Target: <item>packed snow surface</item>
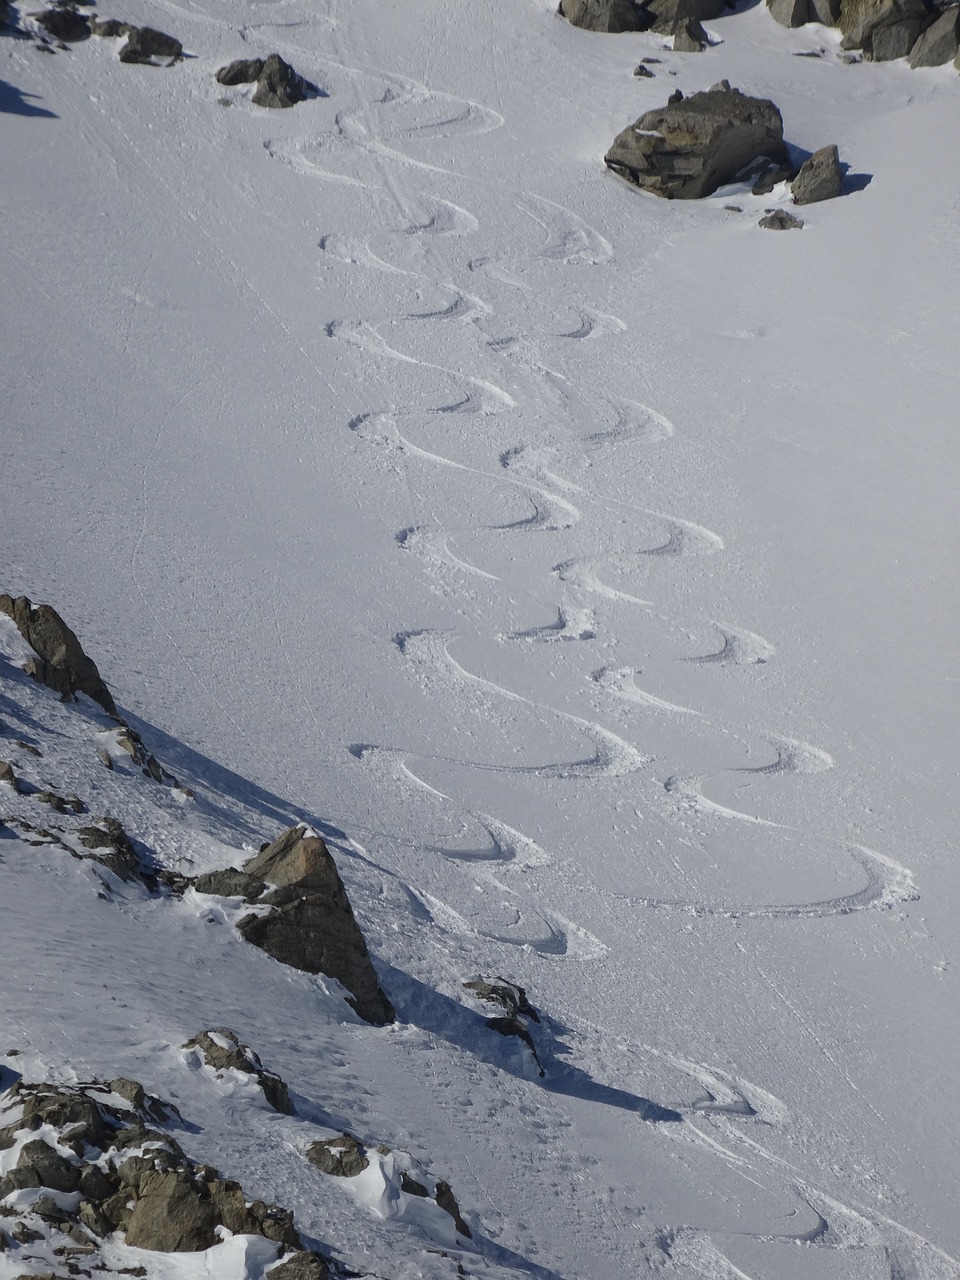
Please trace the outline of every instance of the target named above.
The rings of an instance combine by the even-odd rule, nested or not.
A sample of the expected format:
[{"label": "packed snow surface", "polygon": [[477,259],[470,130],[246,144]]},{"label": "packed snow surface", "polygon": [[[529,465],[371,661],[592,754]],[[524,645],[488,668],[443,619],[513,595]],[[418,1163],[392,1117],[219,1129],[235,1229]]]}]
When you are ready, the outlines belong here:
[{"label": "packed snow surface", "polygon": [[[0,720],[44,744],[35,782],[85,788],[161,862],[184,871],[237,864],[295,820],[329,839],[399,1022],[378,1030],[355,1021],[334,985],[284,968],[238,939],[231,901],[97,892],[95,878],[59,850],[5,842],[0,873],[2,1051],[27,1079],[139,1078],[199,1127],[183,1146],[296,1213],[301,1228],[352,1267],[392,1277],[465,1275],[627,1280],[649,1272],[714,1280],[956,1280],[960,1275],[956,809],[960,708],[956,309],[960,288],[960,79],[954,69],[843,62],[834,30],[780,28],[760,4],[711,23],[719,43],[700,55],[673,54],[663,37],[591,35],[557,18],[552,0],[128,0],[112,15],[176,34],[189,56],[169,69],[120,64],[114,40],[91,40],[47,57],[9,30],[0,37],[3,590],[54,603],[78,634],[149,746],[197,795],[192,803],[101,766],[94,749],[104,721],[25,683],[11,626]],[[758,217],[790,196],[730,188],[690,205],[645,197],[602,168],[612,137],[644,111],[724,79],[781,107],[787,141],[804,154],[835,141],[848,168],[844,197],[804,208],[802,233],[759,230]],[[403,1150],[451,1184],[475,1233],[471,1248],[396,1200],[380,1165],[352,1187],[322,1185],[300,1156],[313,1122]],[[180,1044],[205,1026],[232,1026],[301,1099],[297,1118],[275,1116],[242,1085],[188,1069]],[[545,1078],[479,1020],[460,984],[479,972],[519,981],[544,1014]],[[264,111],[213,78],[225,61],[276,51],[323,91],[288,111]],[[264,1259],[238,1238],[208,1258],[146,1259],[165,1277],[258,1275]],[[644,1122],[644,1099],[680,1112],[681,1123]],[[653,80],[631,76],[642,55],[661,58]]]}]

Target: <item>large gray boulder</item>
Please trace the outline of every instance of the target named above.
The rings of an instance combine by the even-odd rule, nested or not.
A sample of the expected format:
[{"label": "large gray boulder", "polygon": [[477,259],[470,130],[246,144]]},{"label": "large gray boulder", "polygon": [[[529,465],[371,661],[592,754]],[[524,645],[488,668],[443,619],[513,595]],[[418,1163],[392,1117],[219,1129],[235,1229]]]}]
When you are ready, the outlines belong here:
[{"label": "large gray boulder", "polygon": [[120,51],[119,57],[122,62],[152,65],[157,58],[175,61],[182,57],[182,44],[178,39],[150,27],[132,27],[129,32],[127,42]]},{"label": "large gray boulder", "polygon": [[700,22],[713,20],[721,16],[727,6],[725,0],[648,0],[645,11],[651,16],[653,32],[671,36],[689,20]]},{"label": "large gray boulder", "polygon": [[86,16],[78,12],[72,6],[58,5],[33,16],[36,22],[54,38],[66,42],[78,42],[89,38],[91,32],[89,22]]},{"label": "large gray boulder", "polygon": [[312,973],[323,973],[339,981],[351,994],[350,1002],[361,1018],[378,1026],[395,1020],[395,1011],[380,987],[370,957],[335,864],[323,841],[300,825],[290,829],[243,866],[246,873],[276,887],[258,901],[275,908],[266,915],[249,915],[240,920],[237,927],[243,936],[282,963]]},{"label": "large gray boulder", "polygon": [[257,86],[252,99],[255,105],[267,108],[289,108],[303,100],[306,96],[307,84],[286,61],[274,52],[268,56],[257,79]]},{"label": "large gray boulder", "polygon": [[613,33],[644,31],[650,28],[653,19],[644,6],[634,0],[561,0],[558,12],[572,24],[590,31]]},{"label": "large gray boulder", "polygon": [[618,135],[604,158],[608,167],[642,189],[667,199],[694,199],[707,196],[760,157],[787,158],[781,113],[770,100],[748,97],[724,81],[708,90],[646,113]]},{"label": "large gray boulder", "polygon": [[767,0],[768,11],[775,20],[782,25],[789,28],[795,28],[803,25],[811,20],[809,0]]},{"label": "large gray boulder", "polygon": [[842,0],[838,24],[844,36],[843,47],[847,49],[861,49],[867,58],[876,61],[887,61],[908,55],[931,15],[931,10],[925,0]]},{"label": "large gray boulder", "polygon": [[221,85],[232,86],[257,81],[264,69],[265,64],[264,59],[258,58],[236,60],[220,68],[216,73],[216,79]]},{"label": "large gray boulder", "polygon": [[14,598],[7,594],[0,594],[0,610],[14,621],[23,637],[39,657],[24,668],[33,678],[69,699],[79,692],[85,693],[113,717],[119,718],[113,698],[102,679],[95,663],[84,652],[77,637],[52,606],[44,604],[34,607],[26,596]]},{"label": "large gray boulder", "polygon": [[791,189],[794,203],[800,205],[813,203],[837,197],[841,194],[842,182],[842,171],[837,146],[831,145],[817,151],[805,161],[793,182]]},{"label": "large gray boulder", "polygon": [[941,66],[955,60],[960,50],[960,6],[954,6],[947,9],[926,28],[922,31],[911,50],[909,57],[911,66],[915,68]]}]

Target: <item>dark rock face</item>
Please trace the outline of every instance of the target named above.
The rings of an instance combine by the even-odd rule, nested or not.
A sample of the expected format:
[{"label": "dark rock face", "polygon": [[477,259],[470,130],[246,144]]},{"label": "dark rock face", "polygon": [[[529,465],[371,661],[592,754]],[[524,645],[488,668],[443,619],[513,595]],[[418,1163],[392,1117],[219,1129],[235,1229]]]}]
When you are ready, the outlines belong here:
[{"label": "dark rock face", "polygon": [[776,230],[803,229],[804,221],[784,210],[776,210],[770,212],[760,219],[759,224],[760,228]]},{"label": "dark rock face", "polygon": [[307,1159],[323,1172],[331,1176],[342,1177],[354,1177],[361,1173],[370,1165],[362,1144],[351,1135],[344,1133],[338,1137],[315,1142],[305,1152]]},{"label": "dark rock face", "polygon": [[[221,1178],[215,1169],[192,1161],[171,1136],[147,1126],[147,1120],[172,1114],[170,1107],[146,1093],[138,1082],[119,1078],[107,1084],[63,1086],[15,1084],[0,1100],[0,1111],[21,1111],[20,1119],[0,1131],[0,1149],[7,1149],[26,1133],[50,1126],[56,1130],[58,1144],[74,1152],[73,1159],[58,1153],[45,1135],[22,1144],[16,1167],[0,1179],[0,1198],[25,1187],[46,1188],[58,1193],[80,1192],[75,1207],[61,1207],[52,1196],[41,1196],[29,1209],[44,1222],[68,1233],[86,1253],[95,1253],[98,1240],[119,1229],[125,1233],[128,1245],[161,1252],[197,1252],[218,1244],[217,1228],[222,1227],[235,1234],[259,1234],[286,1249],[298,1250],[289,1280],[324,1280],[329,1273],[325,1258],[305,1252],[289,1210],[256,1200],[248,1204],[239,1183]],[[43,1238],[23,1221],[12,1227],[10,1234],[21,1244]],[[115,1104],[118,1093],[130,1103],[130,1109]]]},{"label": "dark rock face", "polygon": [[129,35],[135,28],[131,24],[115,19],[99,19],[90,17],[90,30],[92,35],[103,38],[116,38]]},{"label": "dark rock face", "polygon": [[558,12],[572,24],[591,31],[614,33],[648,30],[652,23],[652,17],[642,5],[631,0],[561,0]]},{"label": "dark rock face", "polygon": [[457,1232],[468,1239],[473,1237],[471,1231],[461,1216],[458,1204],[451,1188],[447,1182],[441,1181],[436,1184],[435,1197],[437,1205],[453,1218]]},{"label": "dark rock face", "polygon": [[361,1018],[378,1026],[395,1020],[395,1011],[379,985],[370,957],[334,862],[323,841],[302,827],[291,828],[244,866],[246,873],[277,887],[260,899],[275,909],[265,916],[248,915],[239,921],[238,928],[243,937],[281,962],[311,973],[323,973],[339,981],[351,994],[350,1002]]},{"label": "dark rock face", "polygon": [[91,33],[88,19],[71,7],[57,6],[46,10],[34,16],[37,23],[56,39],[66,42],[76,42],[88,39]]},{"label": "dark rock face", "polygon": [[608,167],[644,190],[668,199],[696,199],[710,194],[759,157],[786,159],[781,113],[771,101],[746,96],[724,81],[708,90],[648,112],[619,134],[604,159]]},{"label": "dark rock face", "polygon": [[701,52],[709,45],[709,39],[707,33],[698,19],[692,18],[686,18],[678,22],[672,31],[674,52]]},{"label": "dark rock face", "polygon": [[193,878],[192,884],[196,892],[227,897],[242,897],[249,902],[255,901],[263,892],[266,886],[261,880],[233,868],[229,868],[199,875]]},{"label": "dark rock face", "polygon": [[257,80],[257,87],[252,100],[257,105],[267,108],[288,108],[303,100],[306,95],[306,84],[293,68],[277,54],[271,54],[265,61]]},{"label": "dark rock face", "polygon": [[523,1018],[538,1024],[540,1020],[538,1012],[529,1002],[524,988],[499,977],[491,980],[479,977],[463,983],[464,988],[472,991],[484,1002],[498,1005],[505,1011],[504,1015],[487,1018],[486,1025],[492,1030],[505,1037],[513,1036],[521,1040],[529,1049],[541,1077],[546,1075],[532,1035]]},{"label": "dark rock face", "polygon": [[327,1264],[321,1256],[311,1252],[300,1251],[293,1254],[283,1262],[269,1270],[271,1280],[326,1280],[330,1273]]},{"label": "dark rock face", "polygon": [[956,59],[960,50],[960,7],[955,6],[946,10],[925,29],[921,33],[910,52],[910,63],[913,68],[940,66]]},{"label": "dark rock face", "polygon": [[179,59],[182,55],[182,43],[175,38],[159,31],[148,27],[131,27],[127,42],[121,50],[119,56],[121,61],[127,63],[151,64],[154,58],[173,60]]},{"label": "dark rock face", "polygon": [[838,24],[844,36],[843,47],[849,49],[862,48],[865,57],[877,61],[891,60],[908,55],[932,13],[925,0],[842,0]]},{"label": "dark rock face", "polygon": [[265,1069],[257,1055],[246,1045],[242,1044],[236,1033],[227,1028],[217,1028],[207,1031],[202,1031],[184,1044],[184,1048],[197,1048],[208,1066],[219,1072],[230,1069],[236,1070],[256,1077],[267,1100],[274,1109],[285,1114],[292,1114],[287,1086],[279,1076]]},{"label": "dark rock face", "polygon": [[[68,699],[81,692],[92,698],[111,716],[118,718],[116,706],[93,661],[84,652],[77,637],[50,605],[33,606],[26,596],[14,598],[7,594],[0,594],[0,610],[15,622],[21,634],[38,656],[26,669],[31,676]],[[73,13],[69,10],[50,10],[51,13]]]},{"label": "dark rock face", "polygon": [[821,149],[808,158],[801,168],[792,185],[792,191],[794,202],[799,205],[814,203],[839,196],[842,188],[842,171],[837,147],[833,145]]},{"label": "dark rock face", "polygon": [[650,0],[646,8],[653,20],[652,31],[666,35],[675,35],[690,19],[696,22],[711,21],[721,16],[726,6],[725,0]]},{"label": "dark rock face", "polygon": [[264,69],[264,59],[254,58],[256,59],[237,60],[219,69],[216,74],[216,80],[221,84],[227,86],[233,86],[258,80]]},{"label": "dark rock face", "polygon": [[811,20],[810,8],[808,0],[767,0],[768,9],[771,15],[778,23],[789,28],[795,28],[805,24]]},{"label": "dark rock face", "polygon": [[86,848],[94,852],[96,859],[125,882],[144,879],[139,859],[122,825],[115,819],[107,817],[99,820],[98,825],[80,828],[77,834],[81,844]]}]

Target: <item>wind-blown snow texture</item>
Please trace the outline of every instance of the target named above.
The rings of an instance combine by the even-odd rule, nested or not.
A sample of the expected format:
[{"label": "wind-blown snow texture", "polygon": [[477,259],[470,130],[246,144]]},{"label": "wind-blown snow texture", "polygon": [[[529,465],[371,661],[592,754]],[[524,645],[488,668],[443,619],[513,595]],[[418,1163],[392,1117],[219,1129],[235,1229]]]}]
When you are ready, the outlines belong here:
[{"label": "wind-blown snow texture", "polygon": [[[172,32],[191,56],[169,70],[119,64],[110,39],[42,57],[28,40],[2,35],[2,587],[60,609],[163,764],[198,793],[193,804],[108,773],[96,760],[94,724],[7,669],[0,720],[48,742],[36,781],[93,790],[159,860],[184,870],[228,865],[300,818],[327,832],[399,1023],[381,1031],[356,1022],[335,992],[243,945],[217,905],[123,894],[107,902],[63,852],[13,844],[0,867],[2,1032],[28,1079],[134,1075],[202,1128],[191,1152],[296,1212],[299,1225],[350,1265],[391,1276],[455,1274],[427,1224],[389,1217],[389,1203],[303,1171],[303,1126],[189,1071],[177,1046],[203,1026],[230,1025],[323,1121],[405,1150],[453,1185],[477,1241],[460,1255],[467,1275],[624,1279],[652,1271],[710,1278],[960,1278],[956,824],[958,564],[956,299],[960,290],[960,82],[954,69],[842,63],[835,31],[780,28],[759,5],[709,24],[721,42],[701,55],[672,54],[659,36],[594,36],[557,19],[552,0],[240,0],[234,6],[131,0],[114,15]],[[760,231],[758,216],[789,197],[729,188],[696,205],[647,199],[602,169],[610,139],[640,112],[724,78],[781,106],[788,141],[807,153],[836,140],[849,167],[844,198],[804,208],[801,234]],[[513,978],[545,1013],[543,1080],[468,1004],[460,983],[480,971]],[[326,92],[286,112],[263,112],[213,75],[229,59],[274,51]],[[682,1124],[644,1123],[643,1099],[680,1111]],[[631,77],[640,56],[660,57],[654,80]]]}]

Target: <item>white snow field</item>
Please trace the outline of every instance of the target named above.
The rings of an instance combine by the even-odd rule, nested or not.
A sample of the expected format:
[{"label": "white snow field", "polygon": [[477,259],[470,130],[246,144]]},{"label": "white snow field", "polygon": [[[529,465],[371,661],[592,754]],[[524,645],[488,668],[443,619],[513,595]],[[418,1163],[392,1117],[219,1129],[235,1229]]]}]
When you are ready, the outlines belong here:
[{"label": "white snow field", "polygon": [[[8,28],[0,37],[1,589],[60,609],[149,746],[197,796],[192,802],[95,757],[106,722],[88,703],[68,708],[15,671],[27,650],[4,621],[0,722],[45,751],[14,765],[38,785],[74,790],[117,818],[158,861],[183,871],[237,864],[295,821],[327,835],[399,1022],[381,1030],[358,1021],[330,982],[285,968],[241,941],[221,900],[112,892],[58,848],[0,843],[0,1052],[28,1080],[134,1077],[182,1110],[184,1149],[293,1212],[317,1245],[362,1275],[626,1280],[649,1274],[716,1280],[955,1280],[960,1276],[960,1161],[957,808],[960,602],[957,308],[960,295],[960,75],[842,60],[835,30],[778,27],[761,3],[707,25],[720,42],[700,55],[672,53],[663,37],[585,33],[558,18],[549,0],[134,0],[99,10],[180,37],[189,56],[170,69],[120,64],[115,40],[90,40],[50,57]],[[640,112],[724,79],[781,107],[787,141],[808,153],[835,141],[849,170],[843,198],[802,208],[802,232],[761,231],[758,217],[790,196],[730,187],[699,203],[658,202],[603,169],[603,151]],[[299,1156],[316,1124],[402,1149],[453,1186],[474,1241],[366,1182],[324,1179]],[[179,1045],[205,1026],[230,1026],[292,1087],[300,1115],[279,1118],[246,1090],[192,1069]],[[461,983],[478,973],[512,978],[543,1013],[541,1081],[522,1048],[487,1031]],[[275,51],[324,91],[288,111],[264,111],[213,78],[225,61]],[[240,1237],[205,1254],[171,1256],[114,1248],[164,1280],[260,1275],[263,1251]],[[0,1252],[0,1278],[51,1267]],[[682,1122],[643,1121],[644,1098],[681,1113]],[[1,817],[30,805],[0,784]],[[661,58],[652,80],[632,77],[641,56]]]}]

